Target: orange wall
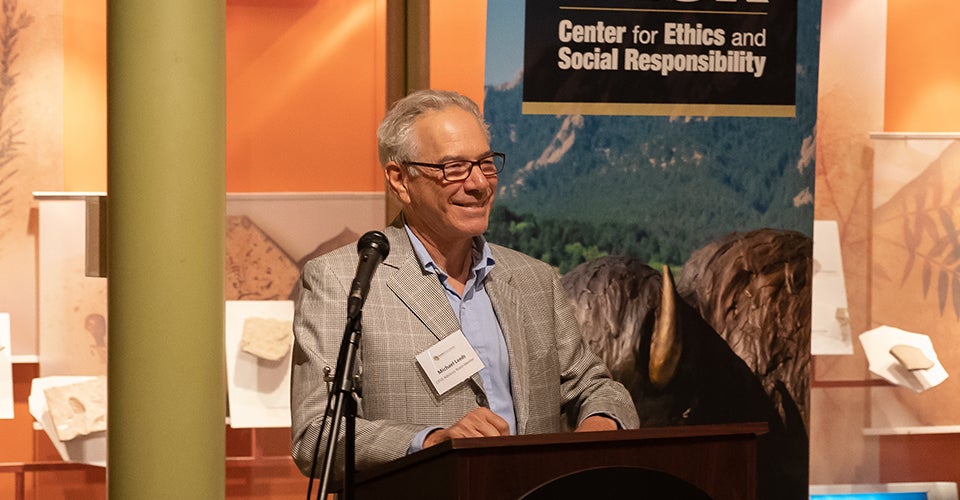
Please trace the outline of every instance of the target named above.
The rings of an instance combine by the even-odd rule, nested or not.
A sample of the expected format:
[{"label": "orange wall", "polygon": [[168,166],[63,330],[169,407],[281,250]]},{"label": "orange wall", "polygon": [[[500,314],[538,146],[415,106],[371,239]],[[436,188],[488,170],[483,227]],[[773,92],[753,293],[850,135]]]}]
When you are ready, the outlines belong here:
[{"label": "orange wall", "polygon": [[431,2],[430,11],[430,84],[432,88],[455,90],[467,95],[482,106],[483,97],[484,66],[486,23],[486,0],[475,0],[460,2]]},{"label": "orange wall", "polygon": [[888,0],[887,48],[887,63],[885,97],[884,130],[892,132],[960,132],[960,59],[955,51],[960,44],[960,3],[955,0]]},{"label": "orange wall", "polygon": [[64,151],[64,189],[68,191],[106,191],[106,113],[106,0],[64,0],[62,4],[63,13],[64,79],[63,119],[64,123],[63,145]]},{"label": "orange wall", "polygon": [[340,191],[383,191],[383,181],[376,153],[375,130],[384,109],[385,67],[385,0],[340,0],[336,1],[282,0],[244,1],[234,0],[227,3],[226,44],[227,192]]},{"label": "orange wall", "polygon": [[[383,108],[383,22],[384,0],[356,2],[317,2],[305,0],[242,1],[230,0],[227,6],[227,182],[229,191],[265,191],[382,190],[372,135]],[[960,6],[955,0],[889,0],[884,128],[888,131],[960,131],[960,58],[953,56],[953,47],[960,45],[960,30],[956,29]],[[106,190],[106,0],[64,0],[64,186],[68,191]],[[486,1],[433,3],[431,10],[431,86],[458,89],[482,103],[483,45]]]},{"label": "orange wall", "polygon": [[[227,138],[226,179],[228,192],[383,191],[383,182],[376,156],[375,129],[383,113],[385,80],[385,0],[362,0],[319,2],[312,0],[228,0],[226,12],[226,126]],[[106,0],[64,0],[64,186],[67,191],[106,191]]]}]

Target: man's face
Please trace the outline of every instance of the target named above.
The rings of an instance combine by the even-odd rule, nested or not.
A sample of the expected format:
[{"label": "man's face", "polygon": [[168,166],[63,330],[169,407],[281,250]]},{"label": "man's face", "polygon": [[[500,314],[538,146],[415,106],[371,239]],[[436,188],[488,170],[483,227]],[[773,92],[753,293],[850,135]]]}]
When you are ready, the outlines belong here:
[{"label": "man's face", "polygon": [[[388,179],[401,200],[408,223],[425,243],[443,250],[445,246],[462,242],[485,232],[497,185],[497,177],[485,177],[475,165],[465,181],[447,182],[439,169],[416,167],[420,175],[410,176],[406,167],[393,164],[387,171]],[[489,154],[490,148],[484,132],[474,115],[454,105],[441,110],[427,113],[414,122],[412,137],[418,146],[417,157],[409,160],[437,164],[455,160],[477,160]]]}]

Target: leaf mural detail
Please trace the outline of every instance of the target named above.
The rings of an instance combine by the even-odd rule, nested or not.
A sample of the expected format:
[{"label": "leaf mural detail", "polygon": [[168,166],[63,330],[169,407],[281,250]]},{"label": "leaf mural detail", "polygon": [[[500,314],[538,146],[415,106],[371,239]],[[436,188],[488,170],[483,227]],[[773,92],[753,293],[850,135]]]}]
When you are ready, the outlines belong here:
[{"label": "leaf mural detail", "polygon": [[956,271],[956,269],[954,269],[952,274],[953,278],[952,283],[952,303],[955,315],[960,319],[960,276]]},{"label": "leaf mural detail", "polygon": [[913,242],[915,241],[914,234],[910,227],[910,223],[908,217],[903,217],[903,226],[904,240],[908,257],[904,267],[904,271],[902,276],[900,285],[903,286],[911,272],[915,261],[916,253],[916,246]]},{"label": "leaf mural detail", "polygon": [[960,246],[958,246],[956,241],[952,241],[951,251],[944,256],[945,260],[943,261],[943,265],[948,266],[953,266],[960,258]]},{"label": "leaf mural detail", "polygon": [[941,316],[942,316],[945,309],[949,285],[948,273],[945,271],[940,271],[938,274],[938,291],[939,309]]},{"label": "leaf mural detail", "polygon": [[950,239],[955,241],[957,236],[956,230],[950,212],[944,208],[940,208],[938,212],[943,226],[946,230],[947,235]]},{"label": "leaf mural detail", "polygon": [[[960,157],[960,141],[952,140],[941,152],[939,157],[931,160],[922,173],[902,188],[878,213],[882,225],[875,226],[882,236],[874,241],[880,242],[880,251],[888,251],[886,245],[895,245],[897,251],[903,251],[900,287],[906,287],[912,280],[921,290],[923,300],[934,301],[931,291],[935,288],[937,306],[941,317],[948,314],[947,309],[951,309],[956,320],[960,321],[960,222],[955,218],[960,216],[960,188],[957,182],[960,178],[957,171],[960,165],[956,160]],[[903,236],[897,237],[896,232],[901,232]]]},{"label": "leaf mural detail", "polygon": [[[11,119],[9,110],[16,97],[13,92],[18,74],[13,67],[19,55],[17,48],[20,31],[31,25],[34,17],[25,12],[18,12],[17,0],[3,0],[2,5],[3,20],[0,24],[0,222],[7,223],[12,210],[13,200],[13,191],[12,186],[17,170],[11,162],[18,156],[20,147],[25,143],[18,138],[22,131],[16,119]],[[4,224],[0,226],[0,238],[6,232],[8,225]]]},{"label": "leaf mural detail", "polygon": [[936,239],[936,243],[927,254],[927,258],[932,261],[942,256],[943,252],[947,249],[951,242],[948,238],[940,238]]},{"label": "leaf mural detail", "polygon": [[918,211],[918,223],[923,229],[920,231],[925,231],[930,238],[937,241],[939,238],[935,221],[929,214],[924,211]]}]

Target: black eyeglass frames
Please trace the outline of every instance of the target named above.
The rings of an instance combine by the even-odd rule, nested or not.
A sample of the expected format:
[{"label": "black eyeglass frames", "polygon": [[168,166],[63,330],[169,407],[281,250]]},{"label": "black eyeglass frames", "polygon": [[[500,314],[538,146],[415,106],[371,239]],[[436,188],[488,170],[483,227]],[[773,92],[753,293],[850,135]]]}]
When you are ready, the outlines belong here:
[{"label": "black eyeglass frames", "polygon": [[451,182],[461,181],[467,179],[471,173],[474,167],[479,167],[482,174],[487,177],[494,177],[502,171],[505,163],[505,153],[493,152],[477,160],[453,160],[442,163],[432,163],[407,161],[402,164],[429,168],[440,169],[445,180]]}]

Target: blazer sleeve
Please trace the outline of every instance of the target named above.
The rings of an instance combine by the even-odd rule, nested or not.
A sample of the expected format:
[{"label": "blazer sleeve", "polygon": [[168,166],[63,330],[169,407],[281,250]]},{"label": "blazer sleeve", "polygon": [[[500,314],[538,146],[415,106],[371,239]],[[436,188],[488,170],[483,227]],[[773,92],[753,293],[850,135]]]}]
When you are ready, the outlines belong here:
[{"label": "blazer sleeve", "polygon": [[[355,262],[355,255],[336,251],[326,256],[312,260],[304,267],[300,280],[293,327],[295,336],[291,377],[292,456],[302,473],[309,476],[316,449],[322,457],[326,446],[326,437],[329,433],[329,420],[323,436],[320,436],[322,417],[327,405],[328,389],[323,377],[324,367],[334,370],[346,320],[346,300],[349,281],[345,273]],[[362,408],[356,420],[356,466],[358,470],[399,458],[404,456],[414,436],[424,426],[415,424],[383,420],[367,420],[362,417]],[[337,451],[337,461],[333,470],[340,474],[343,469],[343,431],[342,426]],[[362,359],[357,358],[357,369],[362,371]],[[318,458],[317,471],[323,459]]]},{"label": "blazer sleeve", "polygon": [[[562,285],[559,272],[548,264],[519,252],[496,245],[491,245],[497,263],[491,275],[492,297],[496,303],[508,304],[515,300],[519,305],[512,318],[509,307],[504,307],[500,323],[511,327],[504,330],[515,346],[511,363],[518,371],[517,380],[530,386],[525,398],[515,402],[518,408],[528,403],[527,420],[521,424],[525,433],[554,432],[573,429],[585,418],[594,414],[602,414],[615,418],[623,428],[636,428],[640,425],[636,408],[627,389],[613,378],[604,362],[587,347],[575,316],[573,306]],[[520,370],[522,364],[526,365],[526,370]]]},{"label": "blazer sleeve", "polygon": [[560,276],[554,270],[552,278],[557,343],[561,375],[561,399],[563,403],[563,414],[570,420],[567,424],[575,427],[581,421],[592,414],[603,414],[614,418],[623,428],[632,429],[639,427],[639,420],[635,406],[626,388],[620,383],[612,379],[608,369],[601,359],[588,349],[583,339],[570,301],[560,281]]}]

